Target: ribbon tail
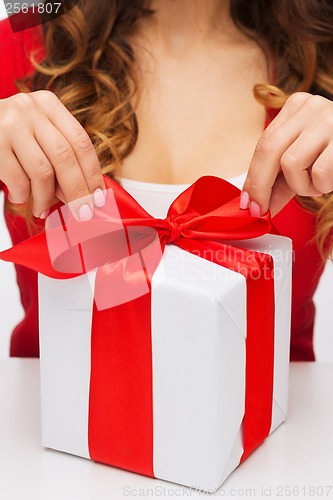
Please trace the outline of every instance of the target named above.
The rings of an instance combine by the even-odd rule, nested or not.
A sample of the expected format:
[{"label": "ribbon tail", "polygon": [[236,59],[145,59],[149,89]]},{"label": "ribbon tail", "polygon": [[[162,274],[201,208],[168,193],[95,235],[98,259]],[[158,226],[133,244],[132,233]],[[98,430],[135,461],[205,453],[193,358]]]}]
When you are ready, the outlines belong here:
[{"label": "ribbon tail", "polygon": [[77,276],[82,273],[64,273],[54,270],[50,257],[47,244],[46,233],[43,232],[39,234],[21,242],[7,250],[0,252],[0,259],[9,262],[27,267],[35,271],[50,277],[58,279],[66,279]]}]

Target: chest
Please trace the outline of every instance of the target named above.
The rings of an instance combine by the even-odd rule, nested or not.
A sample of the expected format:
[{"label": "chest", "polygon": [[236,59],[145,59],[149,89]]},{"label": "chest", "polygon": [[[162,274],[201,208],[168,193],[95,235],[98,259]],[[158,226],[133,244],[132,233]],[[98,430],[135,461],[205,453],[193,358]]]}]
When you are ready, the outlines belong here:
[{"label": "chest", "polygon": [[199,50],[187,57],[164,57],[160,54],[138,56],[140,67],[142,93],[136,112],[139,133],[136,144],[131,154],[125,158],[120,173],[121,177],[149,182],[182,184],[192,182],[201,175],[214,175],[230,178],[246,171],[252,156],[255,146],[263,131],[266,116],[265,108],[256,101],[253,94],[253,88],[256,83],[266,82],[268,78],[266,62],[260,50],[242,50],[230,54],[224,51],[212,53],[208,50]]}]

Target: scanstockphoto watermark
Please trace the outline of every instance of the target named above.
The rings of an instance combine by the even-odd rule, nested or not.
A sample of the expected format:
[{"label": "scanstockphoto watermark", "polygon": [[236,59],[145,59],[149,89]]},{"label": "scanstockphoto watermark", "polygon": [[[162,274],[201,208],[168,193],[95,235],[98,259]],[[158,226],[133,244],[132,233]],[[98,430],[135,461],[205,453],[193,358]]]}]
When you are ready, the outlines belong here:
[{"label": "scanstockphoto watermark", "polygon": [[38,25],[44,24],[53,20],[69,12],[76,4],[77,6],[79,0],[22,0],[18,1],[0,0],[3,1],[6,12],[13,32],[17,32],[26,30]]},{"label": "scanstockphoto watermark", "polygon": [[268,279],[272,278],[278,280],[286,279],[286,268],[285,264],[292,264],[295,259],[295,254],[292,248],[282,249],[268,244],[263,251],[259,252],[237,247],[240,242],[230,241],[222,243],[221,249],[208,249],[198,250],[194,249],[190,252],[179,250],[175,252],[167,252],[167,258],[162,261],[160,265],[163,269],[164,275],[168,277],[168,280],[183,280],[185,279],[206,281],[204,280],[220,279],[223,283],[232,280],[232,271],[239,273],[251,280]]},{"label": "scanstockphoto watermark", "polygon": [[213,490],[207,490],[183,486],[176,486],[172,487],[168,486],[160,485],[150,488],[134,488],[128,485],[124,486],[122,491],[123,497],[156,498],[173,498],[208,497],[257,497],[257,490],[254,488],[234,488],[226,489],[221,487]]},{"label": "scanstockphoto watermark", "polygon": [[253,281],[273,279],[276,281],[286,279],[286,275],[281,267],[270,267],[264,264],[259,267],[252,268],[243,263],[239,263],[234,270],[230,270],[224,263],[214,264],[207,261],[199,266],[191,261],[187,263],[182,262],[170,262],[167,260],[160,261],[159,274],[163,273],[163,278],[169,282],[201,282],[199,283],[214,281],[218,280],[222,284],[233,283],[233,272],[236,272],[244,276]]},{"label": "scanstockphoto watermark", "polygon": [[[261,245],[262,251],[255,251],[242,247],[242,241],[209,241],[209,232],[199,233],[199,240],[192,240],[186,243],[186,237],[182,237],[182,226],[177,226],[177,218],[155,219],[135,207],[130,210],[122,204],[120,213],[113,189],[107,189],[104,207],[94,207],[92,219],[85,221],[78,220],[79,206],[90,202],[89,195],[64,205],[50,214],[46,219],[45,226],[48,254],[54,270],[62,273],[83,274],[96,270],[96,277],[90,283],[97,309],[102,310],[129,302],[150,292],[155,274],[157,273],[159,285],[167,281],[175,286],[180,282],[207,287],[212,280],[220,285],[234,281],[235,272],[251,280],[283,280],[289,277],[289,265],[294,258],[293,251],[283,245],[274,247],[266,240],[266,244]],[[185,243],[185,250],[177,246],[178,239]],[[223,234],[223,218],[221,218],[221,228],[219,234]],[[187,226],[193,221],[189,219]]]},{"label": "scanstockphoto watermark", "polygon": [[330,484],[281,484],[267,485],[264,484],[257,487],[231,488],[220,487],[213,490],[207,490],[183,486],[168,486],[160,485],[150,488],[134,488],[128,485],[123,486],[122,492],[123,497],[156,498],[171,498],[210,497],[263,498],[317,498],[333,498],[333,486]]}]

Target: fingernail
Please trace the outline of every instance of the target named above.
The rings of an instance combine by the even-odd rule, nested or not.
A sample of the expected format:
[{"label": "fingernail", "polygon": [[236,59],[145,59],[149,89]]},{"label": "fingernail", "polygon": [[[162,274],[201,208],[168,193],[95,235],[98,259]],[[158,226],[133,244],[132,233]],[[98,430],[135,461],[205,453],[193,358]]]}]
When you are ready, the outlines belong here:
[{"label": "fingernail", "polygon": [[249,196],[248,192],[244,191],[241,193],[240,200],[240,209],[247,209],[249,204]]},{"label": "fingernail", "polygon": [[91,208],[86,204],[85,204],[81,206],[79,210],[79,217],[81,221],[87,221],[91,219],[93,214]]},{"label": "fingernail", "polygon": [[96,207],[103,207],[105,204],[105,197],[103,192],[102,189],[98,188],[98,190],[97,188],[93,194],[94,202],[94,203]]},{"label": "fingernail", "polygon": [[49,209],[45,211],[38,217],[41,219],[47,219],[45,218],[49,215],[50,211]]},{"label": "fingernail", "polygon": [[250,204],[250,212],[251,216],[256,217],[260,217],[260,208],[259,204],[254,201],[251,201]]}]

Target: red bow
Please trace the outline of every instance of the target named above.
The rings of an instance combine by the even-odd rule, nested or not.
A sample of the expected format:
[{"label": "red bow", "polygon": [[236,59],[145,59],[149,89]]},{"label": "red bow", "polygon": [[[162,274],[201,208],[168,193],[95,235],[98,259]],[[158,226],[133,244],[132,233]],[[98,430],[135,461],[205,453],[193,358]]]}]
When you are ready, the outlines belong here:
[{"label": "red bow", "polygon": [[[217,240],[237,240],[253,238],[269,233],[277,233],[271,222],[269,210],[262,218],[249,216],[249,211],[239,209],[239,198],[240,190],[225,180],[212,176],[202,176],[175,199],[169,208],[165,219],[154,218],[142,208],[136,200],[115,181],[104,175],[105,186],[108,191],[106,205],[101,208],[94,207],[94,217],[89,221],[77,222],[71,214],[67,206],[60,207],[58,215],[54,210],[47,219],[45,231],[22,242],[10,249],[0,252],[0,258],[23,265],[48,276],[59,279],[68,279],[82,274],[88,270],[114,261],[140,251],[151,243],[156,229],[163,253],[165,244],[173,243],[190,252],[194,245],[200,246],[198,239],[213,242]],[[228,244],[229,251],[224,255],[229,260],[224,262],[233,266],[234,255]],[[124,231],[129,232],[130,248],[124,246]],[[245,258],[242,263],[248,268],[250,260]],[[226,249],[224,243],[219,243],[219,250]],[[64,240],[64,231],[70,237]],[[99,246],[108,253],[98,251]],[[59,212],[67,208],[65,215]],[[249,251],[243,251],[244,258]],[[237,252],[238,258],[241,258],[241,252]],[[254,263],[250,266],[253,271]]]}]

